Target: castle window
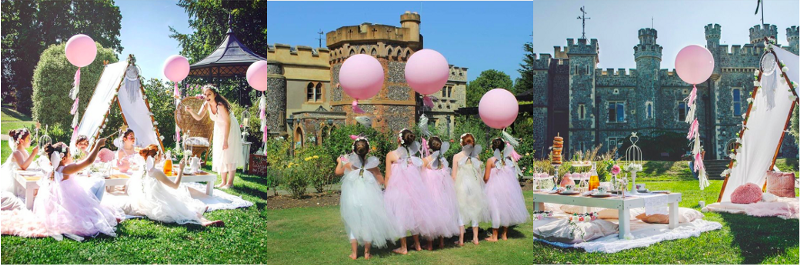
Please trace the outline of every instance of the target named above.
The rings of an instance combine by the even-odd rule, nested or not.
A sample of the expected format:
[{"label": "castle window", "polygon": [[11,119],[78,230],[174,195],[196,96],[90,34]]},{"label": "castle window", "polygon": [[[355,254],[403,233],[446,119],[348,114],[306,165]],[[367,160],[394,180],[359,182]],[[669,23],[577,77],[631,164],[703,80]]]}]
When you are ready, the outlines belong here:
[{"label": "castle window", "polygon": [[580,73],[579,74],[579,69],[577,65],[576,64],[575,69],[574,75],[579,75]]},{"label": "castle window", "polygon": [[646,119],[652,119],[653,117],[653,103],[648,101],[647,103],[646,101]]},{"label": "castle window", "polygon": [[620,93],[619,89],[614,89],[612,93],[615,95],[618,95]]},{"label": "castle window", "polygon": [[317,102],[322,100],[321,95],[322,95],[321,91],[322,87],[321,83],[317,83],[316,85],[312,82],[310,82],[307,87],[307,102]]},{"label": "castle window", "polygon": [[314,90],[315,94],[315,101],[322,101],[322,85],[321,83],[317,83]]},{"label": "castle window", "polygon": [[733,98],[733,112],[734,116],[738,116],[737,117],[742,115],[741,90],[740,88],[734,88],[733,90],[732,88]]},{"label": "castle window", "polygon": [[578,118],[581,120],[585,119],[585,104],[579,104],[578,107]]},{"label": "castle window", "polygon": [[443,97],[447,97],[447,88],[446,86],[443,90],[442,88],[441,95]]},{"label": "castle window", "polygon": [[623,101],[609,101],[608,104],[608,122],[611,123],[621,123],[625,122],[625,102]]},{"label": "castle window", "polygon": [[587,64],[586,69],[586,73],[587,75],[591,75],[590,65],[589,67]]},{"label": "castle window", "polygon": [[451,86],[449,87],[447,87],[448,93],[448,97],[452,97],[452,93],[453,87]]},{"label": "castle window", "polygon": [[678,110],[677,108],[678,113],[677,117],[678,121],[683,121],[687,118],[686,117],[688,110],[688,106],[686,102],[681,100],[677,102],[678,106]]},{"label": "castle window", "polygon": [[614,137],[610,137],[608,138],[607,139],[607,148],[609,151],[613,149],[611,148],[618,148],[623,143],[624,139],[625,138]]}]

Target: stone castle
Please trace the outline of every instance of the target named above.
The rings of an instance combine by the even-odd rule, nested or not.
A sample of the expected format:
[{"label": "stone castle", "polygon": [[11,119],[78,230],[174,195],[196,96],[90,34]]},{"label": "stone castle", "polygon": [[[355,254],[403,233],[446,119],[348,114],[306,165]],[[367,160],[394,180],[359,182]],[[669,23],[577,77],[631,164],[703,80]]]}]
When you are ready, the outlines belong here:
[{"label": "stone castle", "polygon": [[[398,131],[403,128],[414,126],[422,111],[421,97],[410,88],[404,78],[405,63],[414,52],[423,49],[423,37],[420,33],[420,14],[407,12],[400,16],[400,27],[367,23],[354,26],[344,26],[326,34],[327,48],[314,49],[306,46],[293,47],[282,44],[269,45],[267,55],[268,69],[267,116],[270,135],[292,136],[296,145],[305,145],[309,140],[321,145],[332,129],[345,124],[356,124],[356,116],[368,116],[372,121],[372,126],[379,130]],[[356,54],[368,54],[376,57],[383,67],[386,79],[380,93],[371,99],[359,101],[359,105],[367,114],[354,114],[351,105],[352,99],[337,85],[339,69],[347,58]],[[435,100],[433,109],[424,112],[429,118],[431,125],[437,127],[442,134],[452,136],[455,111],[466,105],[467,68],[450,65],[450,79]]]},{"label": "stone castle", "polygon": [[[534,54],[533,83],[535,130],[535,147],[539,155],[546,154],[547,143],[558,133],[564,137],[566,155],[602,144],[605,152],[609,147],[620,146],[633,131],[642,135],[653,135],[665,131],[687,133],[689,125],[684,121],[687,110],[685,100],[693,86],[683,82],[673,70],[661,69],[662,48],[657,42],[657,30],[645,27],[638,32],[639,42],[633,49],[637,69],[598,69],[600,47],[597,39],[567,39],[567,47],[554,46],[554,54]],[[753,73],[759,66],[760,58],[764,51],[764,37],[777,37],[777,26],[767,24],[750,27],[750,43],[743,45],[720,45],[721,25],[710,24],[705,27],[706,46],[714,56],[715,68],[710,79],[702,84],[698,84],[697,117],[700,126],[701,140],[706,152],[706,159],[724,159],[732,147],[747,107],[747,98],[752,90]],[[785,157],[796,157],[798,150],[792,135],[786,134],[780,153]],[[798,54],[798,26],[786,28],[788,45],[787,50]]]}]

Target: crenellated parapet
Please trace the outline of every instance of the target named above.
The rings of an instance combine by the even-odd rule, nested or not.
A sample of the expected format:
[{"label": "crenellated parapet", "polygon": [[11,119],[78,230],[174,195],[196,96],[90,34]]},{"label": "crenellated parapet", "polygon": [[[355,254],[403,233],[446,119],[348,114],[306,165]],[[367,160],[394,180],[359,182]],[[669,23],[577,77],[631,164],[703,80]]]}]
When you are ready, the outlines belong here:
[{"label": "crenellated parapet", "polygon": [[606,70],[600,69],[596,69],[596,83],[598,87],[635,87],[637,84],[637,71],[634,69],[628,69],[628,71],[624,68],[620,68],[615,70],[614,68],[607,68]]},{"label": "crenellated parapet", "polygon": [[450,69],[450,72],[448,80],[450,82],[458,83],[462,83],[466,84],[467,80],[468,82],[467,76],[468,68],[464,67],[460,67],[452,65],[449,65]]},{"label": "crenellated parapet", "polygon": [[268,47],[267,56],[267,60],[273,62],[284,64],[302,65],[306,66],[329,67],[328,61],[330,56],[330,51],[326,48],[321,48],[315,49],[311,47],[299,45],[297,46],[292,46],[284,44],[275,44]]},{"label": "crenellated parapet", "polygon": [[764,38],[769,37],[777,39],[777,25],[764,24],[762,25],[756,25],[750,28],[749,30],[750,44],[761,45],[763,46]]},{"label": "crenellated parapet", "polygon": [[539,58],[537,58],[537,54],[533,53],[533,69],[536,70],[545,70],[549,69],[549,66],[552,58],[550,54],[540,54]]}]

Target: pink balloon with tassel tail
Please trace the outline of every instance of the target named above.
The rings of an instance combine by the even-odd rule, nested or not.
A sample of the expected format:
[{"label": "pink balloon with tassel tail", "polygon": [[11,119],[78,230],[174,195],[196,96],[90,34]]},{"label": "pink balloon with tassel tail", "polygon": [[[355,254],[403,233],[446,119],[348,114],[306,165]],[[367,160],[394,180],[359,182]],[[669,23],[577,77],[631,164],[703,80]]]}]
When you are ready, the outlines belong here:
[{"label": "pink balloon with tassel tail", "polygon": [[370,55],[359,54],[349,57],[343,64],[339,72],[339,82],[344,92],[354,99],[352,106],[355,113],[365,113],[358,106],[358,100],[364,100],[376,96],[380,91],[383,85],[385,76],[384,70],[379,61]]},{"label": "pink balloon with tassel tail", "polygon": [[442,89],[446,83],[449,77],[450,69],[449,65],[445,57],[437,51],[429,49],[422,49],[411,55],[406,64],[405,69],[405,78],[410,87],[423,96],[423,104],[427,107],[433,107],[433,103],[430,95],[436,93]]}]

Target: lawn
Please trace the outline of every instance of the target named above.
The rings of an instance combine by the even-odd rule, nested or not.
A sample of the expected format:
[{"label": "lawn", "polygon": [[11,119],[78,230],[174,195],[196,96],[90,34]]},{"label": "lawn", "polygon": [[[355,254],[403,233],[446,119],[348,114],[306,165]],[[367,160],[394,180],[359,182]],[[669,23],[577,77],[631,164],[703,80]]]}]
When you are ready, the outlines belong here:
[{"label": "lawn", "polygon": [[[264,178],[245,174],[238,174],[234,188],[225,192],[240,196],[256,205],[245,209],[221,210],[207,213],[206,217],[212,220],[225,220],[225,228],[205,228],[195,225],[184,225],[166,224],[145,219],[126,220],[117,226],[117,238],[104,236],[89,238],[83,242],[65,240],[60,242],[50,238],[39,239],[2,236],[2,263],[164,263],[198,264],[203,263],[243,263],[260,264],[267,263],[266,251],[267,239],[265,230],[266,186]],[[1,146],[3,162],[10,153],[8,146],[4,142]]]},{"label": "lawn", "polygon": [[0,123],[0,131],[3,135],[7,135],[8,131],[14,129],[33,126],[35,124],[30,117],[27,116],[14,110],[7,105],[3,105],[1,109],[3,114],[0,114],[0,120],[3,120]]},{"label": "lawn", "polygon": [[[798,264],[798,255],[800,255],[800,242],[798,242],[798,220],[785,220],[778,218],[761,218],[730,214],[705,213],[705,220],[718,222],[724,225],[722,229],[704,233],[698,237],[662,242],[646,248],[638,248],[612,254],[596,253],[589,253],[579,250],[557,248],[540,242],[535,242],[533,248],[533,263],[643,263],[668,263],[672,264],[703,263],[745,263],[749,264],[764,263]],[[724,181],[718,180],[711,181],[711,186],[700,192],[697,181],[654,181],[644,180],[649,190],[670,190],[683,193],[680,206],[699,210],[698,201],[715,202]]]},{"label": "lawn", "polygon": [[[267,209],[267,254],[270,264],[336,264],[349,262],[350,246],[340,215],[339,206],[329,206],[327,207],[309,207],[274,210]],[[465,241],[465,246],[460,248],[453,245],[457,237],[445,241],[446,245],[445,249],[434,249],[434,251],[409,251],[409,255],[399,255],[391,252],[394,246],[390,244],[387,248],[371,250],[373,256],[368,262],[376,264],[395,264],[399,263],[416,264],[530,264],[533,256],[532,221],[520,225],[509,231],[509,240],[496,242],[482,241],[486,236],[482,232],[480,246]],[[532,211],[532,193],[528,191],[525,196],[530,211]],[[359,262],[367,262],[363,258],[363,248],[359,248]],[[481,223],[481,228],[486,229],[492,226],[488,223]]]}]

